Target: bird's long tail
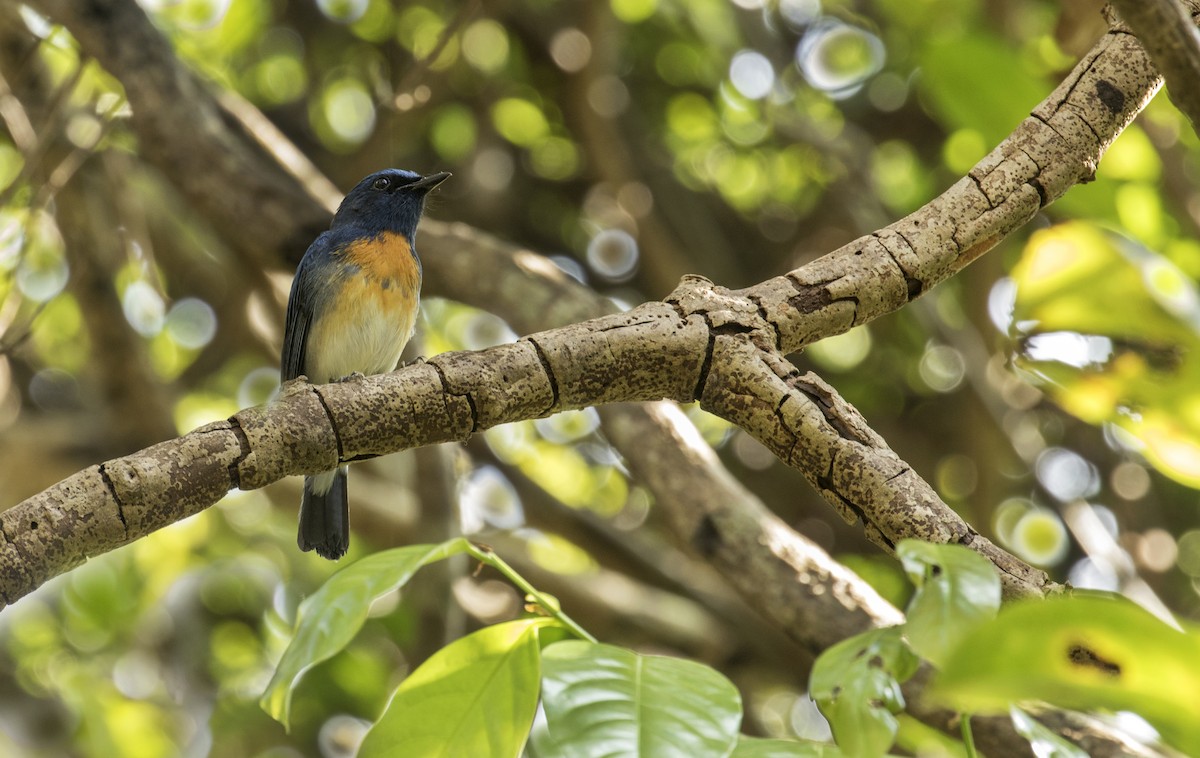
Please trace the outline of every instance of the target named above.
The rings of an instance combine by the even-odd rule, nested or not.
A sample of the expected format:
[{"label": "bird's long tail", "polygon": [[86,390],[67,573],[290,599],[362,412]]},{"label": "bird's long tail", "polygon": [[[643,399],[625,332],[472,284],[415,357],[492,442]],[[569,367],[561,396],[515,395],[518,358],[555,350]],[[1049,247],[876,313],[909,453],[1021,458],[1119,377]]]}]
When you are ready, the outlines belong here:
[{"label": "bird's long tail", "polygon": [[305,478],[303,496],[300,509],[298,539],[298,545],[302,551],[315,550],[321,557],[335,561],[346,553],[349,542],[348,499],[347,494],[347,467],[341,467],[336,470]]}]

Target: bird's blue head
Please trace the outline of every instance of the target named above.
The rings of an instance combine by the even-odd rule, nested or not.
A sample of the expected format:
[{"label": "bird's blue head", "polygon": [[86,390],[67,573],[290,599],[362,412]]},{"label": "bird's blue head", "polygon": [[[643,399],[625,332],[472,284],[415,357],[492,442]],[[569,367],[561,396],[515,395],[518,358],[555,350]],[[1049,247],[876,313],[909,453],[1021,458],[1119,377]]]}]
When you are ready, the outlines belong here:
[{"label": "bird's blue head", "polygon": [[402,169],[385,169],[366,176],[345,196],[334,217],[331,228],[335,229],[344,226],[357,226],[376,232],[388,231],[402,233],[410,240],[414,239],[417,226],[422,214],[425,198],[428,192],[452,175],[447,172],[440,172],[426,176]]}]

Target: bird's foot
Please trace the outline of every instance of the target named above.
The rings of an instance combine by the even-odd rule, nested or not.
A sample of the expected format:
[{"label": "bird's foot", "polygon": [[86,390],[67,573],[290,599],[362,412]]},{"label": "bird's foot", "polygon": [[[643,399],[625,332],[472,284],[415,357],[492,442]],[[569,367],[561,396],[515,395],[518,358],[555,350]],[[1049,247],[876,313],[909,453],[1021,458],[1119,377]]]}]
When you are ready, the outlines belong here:
[{"label": "bird's foot", "polygon": [[338,382],[357,382],[366,378],[366,375],[361,372],[356,371],[339,379]]}]

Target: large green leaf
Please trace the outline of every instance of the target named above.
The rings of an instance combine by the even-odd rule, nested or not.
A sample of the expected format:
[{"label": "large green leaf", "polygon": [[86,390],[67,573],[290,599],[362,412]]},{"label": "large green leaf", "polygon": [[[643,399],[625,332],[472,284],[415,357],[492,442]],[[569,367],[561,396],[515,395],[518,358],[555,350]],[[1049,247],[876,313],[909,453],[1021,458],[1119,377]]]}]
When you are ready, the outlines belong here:
[{"label": "large green leaf", "polygon": [[830,724],[838,746],[845,754],[867,758],[883,755],[892,745],[898,729],[898,722],[894,714],[905,707],[899,684],[916,672],[920,660],[902,639],[903,627],[888,627],[859,634],[827,649],[815,662],[810,678],[810,694]]},{"label": "large green leaf", "polygon": [[320,589],[300,605],[295,633],[260,701],[260,706],[287,728],[292,694],[300,679],[306,671],[342,650],[355,636],[365,621],[371,604],[374,600],[404,585],[420,567],[468,550],[469,544],[465,539],[457,538],[438,545],[415,545],[376,553],[348,566],[332,576]]},{"label": "large green leaf", "polygon": [[995,620],[977,627],[948,658],[930,694],[953,708],[968,712],[1000,712],[1021,701],[1045,701],[1056,706],[1082,710],[1100,709],[1134,711],[1151,723],[1170,743],[1192,756],[1200,753],[1200,635],[1177,631],[1135,604],[1116,596],[1083,595],[1067,598],[1023,602],[1004,607]]},{"label": "large green leaf", "polygon": [[411,756],[456,758],[460,756],[519,757],[536,713],[539,692],[540,658],[539,630],[560,624],[556,619],[539,617],[513,621],[486,627],[439,650],[402,682],[385,712],[368,733],[359,752],[359,758],[407,758]]},{"label": "large green leaf", "polygon": [[623,648],[580,641],[567,641],[549,646],[543,653],[543,704],[546,715],[546,729],[535,731],[533,740],[538,756],[570,755],[574,758],[617,756],[656,758],[727,757],[736,745],[742,712],[739,692],[723,675],[702,664],[681,659],[638,654]]},{"label": "large green leaf", "polygon": [[961,638],[978,624],[995,616],[1001,601],[1000,583],[992,564],[971,549],[958,545],[933,544],[916,540],[903,540],[896,546],[896,554],[917,590],[908,606],[904,635],[915,652],[939,666]]},{"label": "large green leaf", "polygon": [[1092,424],[1112,423],[1128,431],[1143,444],[1143,455],[1160,471],[1185,484],[1200,488],[1200,296],[1194,283],[1167,259],[1131,241],[1083,222],[1069,222],[1033,234],[1012,276],[1017,288],[1012,323],[1021,349],[1017,362],[1063,409]]}]

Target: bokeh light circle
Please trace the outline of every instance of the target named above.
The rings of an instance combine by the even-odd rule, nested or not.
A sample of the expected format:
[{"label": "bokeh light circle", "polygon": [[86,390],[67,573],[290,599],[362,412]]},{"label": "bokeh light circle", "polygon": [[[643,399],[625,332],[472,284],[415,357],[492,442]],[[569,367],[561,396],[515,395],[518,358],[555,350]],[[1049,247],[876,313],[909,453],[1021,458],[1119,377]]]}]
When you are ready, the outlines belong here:
[{"label": "bokeh light circle", "polygon": [[753,100],[764,99],[771,91],[775,81],[775,71],[769,59],[759,52],[752,50],[741,50],[733,56],[729,69],[729,78],[735,89],[745,97]]},{"label": "bokeh light circle", "polygon": [[639,251],[636,239],[626,231],[614,228],[602,230],[593,236],[588,246],[586,256],[588,264],[597,275],[611,282],[627,281],[635,272],[639,261]]},{"label": "bokeh light circle", "polygon": [[814,87],[836,98],[849,96],[857,92],[864,82],[879,71],[884,63],[886,51],[881,39],[865,30],[836,20],[828,19],[812,25],[802,38],[796,49],[796,62],[808,82]]}]

